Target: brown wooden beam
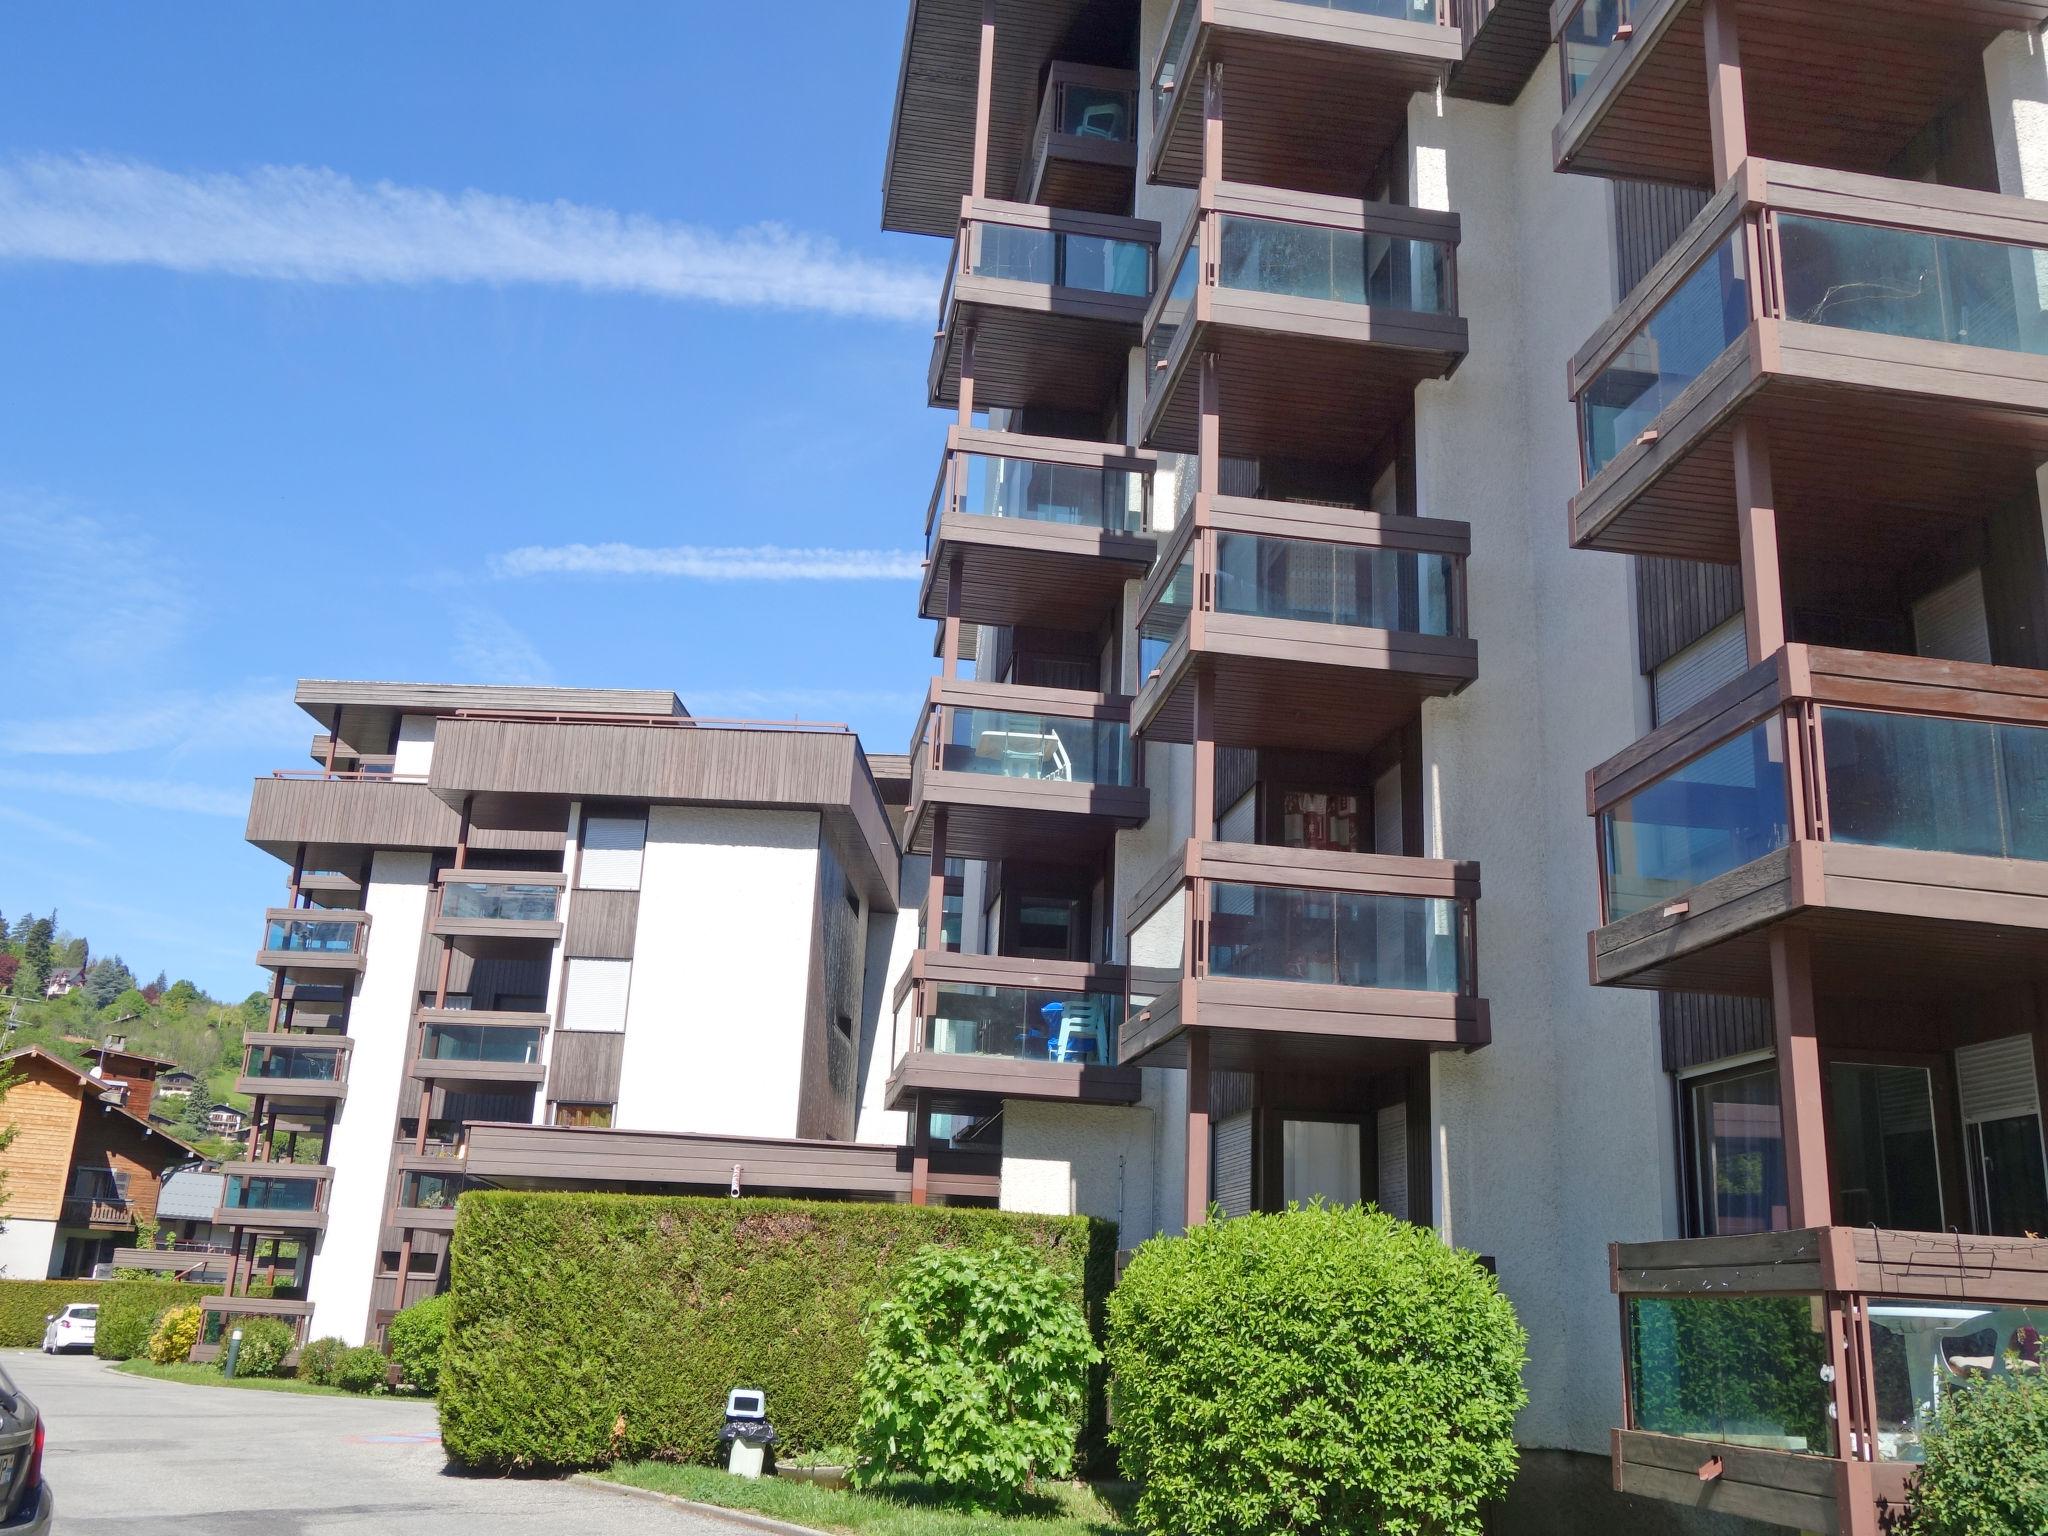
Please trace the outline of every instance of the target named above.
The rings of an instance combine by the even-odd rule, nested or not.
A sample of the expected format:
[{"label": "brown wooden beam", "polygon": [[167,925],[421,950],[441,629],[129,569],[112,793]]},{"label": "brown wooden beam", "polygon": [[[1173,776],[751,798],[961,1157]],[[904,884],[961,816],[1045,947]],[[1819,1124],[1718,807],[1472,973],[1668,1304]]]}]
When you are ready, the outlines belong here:
[{"label": "brown wooden beam", "polygon": [[956,548],[949,557],[946,572],[945,607],[942,648],[942,676],[949,681],[957,678],[960,653],[961,607],[964,578],[964,554]]},{"label": "brown wooden beam", "polygon": [[1209,1041],[1204,1031],[1189,1031],[1186,1046],[1187,1098],[1186,1192],[1185,1225],[1190,1229],[1205,1223],[1210,1202],[1210,1161],[1211,1151]]},{"label": "brown wooden beam", "polygon": [[1702,12],[1710,130],[1715,186],[1725,186],[1748,157],[1748,139],[1735,0],[1705,0]]},{"label": "brown wooden beam", "polygon": [[1770,942],[1773,1008],[1786,1171],[1789,1226],[1794,1230],[1830,1224],[1831,1198],[1824,1115],[1825,1087],[1817,1035],[1810,938],[1804,931],[1780,925],[1772,931]]},{"label": "brown wooden beam", "polygon": [[1733,451],[1742,578],[1745,606],[1744,619],[1749,664],[1753,667],[1780,650],[1787,641],[1776,513],[1767,429],[1759,422],[1744,419],[1735,426]]},{"label": "brown wooden beam", "polygon": [[919,1206],[929,1204],[930,1164],[930,1102],[927,1096],[919,1094],[913,1105],[912,1145],[913,1149],[909,1203]]},{"label": "brown wooden beam", "polygon": [[996,0],[983,0],[980,28],[971,185],[971,195],[978,199],[986,197],[993,95],[996,36]]}]

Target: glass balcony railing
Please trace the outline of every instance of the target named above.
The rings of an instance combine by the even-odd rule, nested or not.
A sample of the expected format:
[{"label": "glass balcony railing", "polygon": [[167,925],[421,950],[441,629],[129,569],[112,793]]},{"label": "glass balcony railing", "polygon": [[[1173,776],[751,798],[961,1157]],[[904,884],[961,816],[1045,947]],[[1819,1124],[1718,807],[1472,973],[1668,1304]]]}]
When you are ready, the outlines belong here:
[{"label": "glass balcony railing", "polygon": [[1218,287],[1290,297],[1375,306],[1426,314],[1448,314],[1451,307],[1451,247],[1443,243],[1234,214],[1220,214]]},{"label": "glass balcony railing", "polygon": [[1825,707],[1820,710],[1829,838],[1846,843],[2028,860],[2048,860],[2048,728]]},{"label": "glass balcony railing", "polygon": [[1114,995],[1018,987],[951,983],[937,985],[925,1025],[925,1049],[938,1054],[993,1056],[1033,1061],[1103,1065],[1114,1064],[1124,999]]},{"label": "glass balcony railing", "polygon": [[1263,981],[1291,981],[1411,991],[1456,992],[1462,990],[1461,955],[1463,949],[1459,903],[1450,899],[1370,894],[1210,881],[1207,967],[1209,975]]},{"label": "glass balcony railing", "polygon": [[2048,355],[2048,320],[2043,311],[2044,279],[2048,279],[2048,250],[1792,214],[1779,214],[1775,221],[1780,253],[1783,316],[1788,320],[1901,338],[1958,344],[2033,355]]},{"label": "glass balcony railing", "polygon": [[1193,557],[1189,556],[1181,562],[1153,602],[1140,617],[1138,628],[1140,676],[1146,680],[1160,666],[1166,653],[1186,627],[1194,606],[1195,572]]},{"label": "glass balcony railing", "polygon": [[1133,781],[1128,725],[1122,721],[1074,718],[1027,712],[946,706],[947,722],[937,765],[943,771],[1052,782],[1128,785]]},{"label": "glass balcony railing", "polygon": [[1063,135],[1119,143],[1130,143],[1135,137],[1134,98],[1132,91],[1068,81],[1060,86],[1056,107],[1056,131]]},{"label": "glass balcony railing", "polygon": [[317,1210],[320,1180],[309,1177],[281,1177],[235,1174],[226,1179],[223,1205],[228,1209],[258,1211],[306,1212]]},{"label": "glass balcony railing", "polygon": [[1744,231],[1738,229],[1660,305],[1654,314],[1583,391],[1579,401],[1586,475],[1590,480],[1642,434],[1645,428],[1741,336],[1751,321]]},{"label": "glass balcony railing", "polygon": [[1560,56],[1564,75],[1566,103],[1575,100],[1612,50],[1622,41],[1620,34],[1623,0],[1584,0],[1566,23],[1560,39]]},{"label": "glass balcony railing", "polygon": [[1138,532],[1144,529],[1149,477],[1137,472],[1041,462],[973,452],[958,456],[964,475],[957,510],[968,515],[1088,527],[1110,532]]},{"label": "glass balcony railing", "polygon": [[[1327,11],[1436,25],[1448,19],[1440,14],[1438,0],[1286,0],[1290,7],[1310,12]],[[1199,7],[1194,0],[1182,0],[1169,22],[1153,83],[1152,111],[1155,124],[1176,88],[1179,59]]]},{"label": "glass balcony railing", "polygon": [[1284,620],[1373,628],[1439,636],[1452,635],[1453,558],[1449,555],[1333,544],[1224,531],[1215,534],[1217,569],[1215,604],[1217,611]]},{"label": "glass balcony railing", "polygon": [[422,1060],[462,1062],[538,1064],[545,1030],[541,1027],[434,1024],[424,1030],[420,1055]]},{"label": "glass balcony railing", "polygon": [[1200,275],[1198,240],[1191,240],[1185,248],[1146,342],[1148,368],[1155,372],[1170,353],[1179,330],[1185,324],[1193,306]]},{"label": "glass balcony railing", "polygon": [[1825,1456],[1835,1455],[1834,1393],[1823,1309],[1818,1296],[1633,1296],[1627,1299],[1628,1383],[1634,1429],[1729,1444]]},{"label": "glass balcony railing", "polygon": [[421,1171],[406,1171],[401,1178],[398,1202],[400,1207],[407,1209],[444,1210],[453,1209],[462,1186],[460,1175]]},{"label": "glass balcony railing", "polygon": [[272,918],[266,925],[264,949],[268,951],[328,955],[342,955],[355,953],[362,929],[360,922],[345,920]]},{"label": "glass balcony railing", "polygon": [[970,225],[971,243],[968,269],[974,276],[1143,298],[1150,296],[1153,248],[1146,243],[985,221],[975,221]]},{"label": "glass balcony railing", "polygon": [[1608,922],[1670,902],[1694,886],[1788,845],[1791,828],[1782,718],[1774,715],[1716,746],[1601,813],[1600,840],[1605,860]]},{"label": "glass balcony railing", "polygon": [[343,1074],[343,1052],[333,1047],[287,1046],[250,1046],[246,1055],[243,1075],[254,1078],[323,1082],[338,1082]]},{"label": "glass balcony railing", "polygon": [[451,881],[442,886],[441,916],[447,919],[552,922],[556,917],[560,891],[552,885]]}]

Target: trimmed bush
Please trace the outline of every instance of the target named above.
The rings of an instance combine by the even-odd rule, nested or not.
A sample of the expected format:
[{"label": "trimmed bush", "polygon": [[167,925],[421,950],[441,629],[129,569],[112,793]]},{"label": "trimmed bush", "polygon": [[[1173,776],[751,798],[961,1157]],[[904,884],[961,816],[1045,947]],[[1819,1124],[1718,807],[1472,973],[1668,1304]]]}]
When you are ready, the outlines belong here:
[{"label": "trimmed bush", "polygon": [[203,1309],[195,1302],[170,1307],[160,1317],[147,1346],[147,1359],[158,1364],[184,1363],[201,1333]]},{"label": "trimmed bush", "polygon": [[66,1304],[99,1302],[112,1282],[0,1279],[0,1347],[33,1348],[40,1346],[49,1315],[59,1312]]},{"label": "trimmed bush", "polygon": [[378,1391],[385,1386],[390,1362],[380,1350],[368,1345],[343,1349],[334,1359],[331,1384],[352,1392],[367,1393]]},{"label": "trimmed bush", "polygon": [[171,1308],[195,1303],[202,1297],[219,1294],[220,1286],[183,1283],[153,1275],[138,1278],[103,1282],[96,1298],[99,1304],[94,1350],[97,1357],[116,1361],[145,1357],[160,1320]]},{"label": "trimmed bush", "polygon": [[333,1385],[335,1365],[340,1355],[350,1348],[340,1337],[327,1336],[310,1342],[302,1347],[297,1372],[299,1379],[319,1385]]},{"label": "trimmed bush", "polygon": [[[238,1327],[242,1333],[241,1345],[235,1356],[235,1376],[240,1377],[278,1377],[286,1374],[285,1359],[295,1345],[295,1333],[291,1326],[278,1318],[266,1316],[246,1316],[229,1321],[229,1331]],[[222,1348],[214,1363],[225,1374],[230,1351],[225,1333]]]},{"label": "trimmed bush", "polygon": [[392,1361],[399,1366],[405,1381],[428,1395],[437,1392],[447,1328],[448,1296],[444,1293],[415,1303],[393,1316],[387,1334]]},{"label": "trimmed bush", "polygon": [[761,1387],[783,1451],[794,1454],[849,1442],[866,1351],[860,1325],[874,1303],[893,1290],[913,1253],[927,1244],[984,1249],[1005,1241],[1021,1244],[1062,1275],[1069,1300],[1097,1308],[1114,1274],[1114,1227],[1088,1218],[1035,1217],[987,1210],[843,1202],[470,1191],[461,1197],[452,1248],[448,1333],[438,1394],[444,1447],[458,1462],[489,1469],[588,1467],[636,1457],[707,1462],[716,1456],[726,1394],[734,1387]]},{"label": "trimmed bush", "polygon": [[2000,1375],[1951,1390],[1924,1438],[1926,1459],[1912,1494],[1912,1536],[2037,1536],[2048,1528],[2048,1382],[2016,1375]]},{"label": "trimmed bush", "polygon": [[1012,1242],[985,1250],[926,1247],[913,1255],[895,1292],[874,1305],[866,1327],[869,1346],[853,1443],[860,1458],[851,1481],[869,1487],[903,1471],[955,1496],[1004,1509],[1012,1508],[1037,1476],[1069,1476],[1087,1395],[1089,1369],[1100,1357],[1067,1278]]},{"label": "trimmed bush", "polygon": [[1505,1493],[1516,1469],[1513,1421],[1528,1398],[1521,1381],[1527,1338],[1493,1279],[1470,1255],[1446,1248],[1434,1234],[1366,1207],[1314,1207],[1212,1222],[1181,1238],[1151,1240],[1137,1251],[1108,1304],[1113,1438],[1125,1476],[1142,1483],[1137,1522],[1179,1536],[1256,1536],[1372,1531],[1388,1536],[1478,1536],[1482,1506]]}]

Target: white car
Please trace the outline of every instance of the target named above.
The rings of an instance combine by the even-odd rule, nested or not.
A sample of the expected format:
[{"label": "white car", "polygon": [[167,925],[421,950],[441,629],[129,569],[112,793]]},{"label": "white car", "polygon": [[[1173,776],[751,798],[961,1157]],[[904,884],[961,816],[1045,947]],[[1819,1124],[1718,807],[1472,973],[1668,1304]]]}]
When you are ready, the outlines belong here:
[{"label": "white car", "polygon": [[98,1305],[74,1303],[65,1306],[61,1312],[49,1315],[41,1347],[45,1353],[53,1354],[72,1349],[91,1350],[95,1342]]}]

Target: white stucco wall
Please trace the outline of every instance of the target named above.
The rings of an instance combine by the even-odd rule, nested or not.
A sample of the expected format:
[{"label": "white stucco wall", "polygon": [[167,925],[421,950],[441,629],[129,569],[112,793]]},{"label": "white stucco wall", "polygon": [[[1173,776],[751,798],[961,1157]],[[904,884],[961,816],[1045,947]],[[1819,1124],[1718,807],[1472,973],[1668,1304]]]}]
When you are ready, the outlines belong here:
[{"label": "white stucco wall", "polygon": [[2013,195],[2048,198],[2048,43],[2030,30],[2004,33],[1986,52],[1985,62],[1991,121],[1998,162],[2000,190]]},{"label": "white stucco wall", "polygon": [[817,894],[820,818],[813,812],[656,805],[651,810],[643,865],[617,1124],[632,1129],[787,1137],[796,1135],[808,979]]},{"label": "white stucco wall", "polygon": [[0,1279],[34,1280],[48,1278],[55,1256],[57,1223],[53,1221],[9,1217],[0,1228]]},{"label": "white stucco wall", "polygon": [[1156,1231],[1153,1111],[1143,1106],[1126,1108],[1008,1101],[1003,1117],[1002,1209],[1057,1215],[1083,1214],[1117,1222],[1120,1246],[1132,1247]]},{"label": "white stucco wall", "polygon": [[418,1091],[403,1074],[417,992],[416,975],[431,883],[431,855],[423,851],[378,851],[374,856],[364,904],[371,917],[363,971],[349,1019],[352,1046],[347,1097],[336,1122],[327,1160],[337,1171],[330,1190],[327,1224],[313,1266],[308,1294],[315,1306],[308,1337],[338,1336],[353,1344],[364,1341],[380,1240],[392,1140],[402,1098]]},{"label": "white stucco wall", "polygon": [[399,735],[394,754],[393,774],[404,777],[423,777],[429,774],[435,737],[436,718],[428,715],[406,715],[401,718]]}]

